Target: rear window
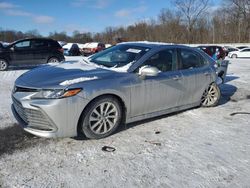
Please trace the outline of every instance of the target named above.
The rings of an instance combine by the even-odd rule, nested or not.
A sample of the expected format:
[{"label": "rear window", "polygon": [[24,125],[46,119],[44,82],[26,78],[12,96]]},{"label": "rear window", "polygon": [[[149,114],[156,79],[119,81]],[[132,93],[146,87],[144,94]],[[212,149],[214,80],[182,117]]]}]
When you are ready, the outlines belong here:
[{"label": "rear window", "polygon": [[34,40],[32,43],[32,47],[35,48],[44,48],[48,47],[48,42],[45,40]]},{"label": "rear window", "polygon": [[56,41],[51,40],[50,42],[49,40],[49,47],[60,48],[61,48],[60,44]]},{"label": "rear window", "polygon": [[198,53],[194,51],[186,49],[181,49],[180,52],[181,68],[181,69],[185,69],[196,68],[201,67],[207,64],[206,60]]}]

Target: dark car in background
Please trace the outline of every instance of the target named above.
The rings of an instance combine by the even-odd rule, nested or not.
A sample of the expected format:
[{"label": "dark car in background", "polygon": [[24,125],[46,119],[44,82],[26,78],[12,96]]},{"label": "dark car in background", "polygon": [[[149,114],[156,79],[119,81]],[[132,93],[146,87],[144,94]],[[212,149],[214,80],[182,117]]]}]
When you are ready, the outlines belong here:
[{"label": "dark car in background", "polygon": [[69,43],[63,46],[64,54],[66,56],[80,56],[81,54],[79,46],[77,43]]},{"label": "dark car in background", "polygon": [[205,52],[215,60],[220,60],[218,59],[224,60],[226,55],[226,54],[222,47],[220,46],[199,46],[197,47]]},{"label": "dark car in background", "polygon": [[24,39],[16,41],[5,47],[2,46],[0,49],[0,71],[7,70],[9,66],[35,65],[48,63],[59,62],[64,60],[63,50],[62,48],[57,41],[51,39],[43,38],[31,38],[27,39]]},{"label": "dark car in background", "polygon": [[248,46],[237,46],[237,48],[241,50],[241,49],[248,48],[250,47]]}]

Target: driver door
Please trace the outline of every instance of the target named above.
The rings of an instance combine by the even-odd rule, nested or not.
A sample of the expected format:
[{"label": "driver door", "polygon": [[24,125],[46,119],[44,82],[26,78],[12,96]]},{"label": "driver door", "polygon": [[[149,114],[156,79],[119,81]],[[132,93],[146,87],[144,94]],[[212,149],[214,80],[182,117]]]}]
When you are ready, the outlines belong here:
[{"label": "driver door", "polygon": [[140,66],[135,70],[139,73],[141,69],[145,66],[150,66],[155,67],[159,69],[159,74],[156,76],[147,76],[144,78],[139,77],[141,76],[135,75],[137,77],[135,82],[131,88],[131,113],[133,117],[146,114],[168,109],[176,107],[179,105],[179,101],[181,94],[182,90],[184,89],[182,83],[182,76],[181,72],[176,69],[176,49],[172,48],[167,48],[169,49],[162,50],[158,52],[153,55]]},{"label": "driver door", "polygon": [[29,65],[33,63],[33,57],[34,55],[31,50],[31,41],[29,40],[24,40],[26,41],[21,41],[14,44],[13,45],[11,48],[11,52],[10,54],[13,64],[18,65]]}]

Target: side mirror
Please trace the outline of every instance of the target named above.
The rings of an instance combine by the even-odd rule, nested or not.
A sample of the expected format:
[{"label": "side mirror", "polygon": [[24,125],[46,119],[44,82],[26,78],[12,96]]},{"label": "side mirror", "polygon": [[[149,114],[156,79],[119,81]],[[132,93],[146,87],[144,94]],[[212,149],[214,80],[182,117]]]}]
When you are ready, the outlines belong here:
[{"label": "side mirror", "polygon": [[159,72],[160,72],[158,68],[149,66],[145,66],[141,68],[139,72],[139,75],[143,77],[148,76],[157,76]]}]

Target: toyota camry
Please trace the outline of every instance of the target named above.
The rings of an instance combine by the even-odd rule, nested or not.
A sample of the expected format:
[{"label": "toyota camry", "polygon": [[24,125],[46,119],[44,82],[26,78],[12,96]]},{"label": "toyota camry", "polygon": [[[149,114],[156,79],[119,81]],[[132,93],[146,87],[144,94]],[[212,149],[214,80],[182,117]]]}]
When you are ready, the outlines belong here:
[{"label": "toyota camry", "polygon": [[217,105],[220,98],[220,91],[217,85],[217,78],[213,60],[201,51],[196,49],[180,45],[174,45],[161,43],[145,42],[128,42],[119,44],[89,57],[84,57],[79,61],[72,61],[60,63],[55,63],[39,67],[29,71],[20,76],[15,82],[12,94],[12,98],[13,102],[12,109],[14,115],[24,130],[35,135],[43,137],[72,137],[82,133],[89,138],[99,139],[110,135],[115,132],[121,124],[133,122],[198,106],[210,107]]}]

